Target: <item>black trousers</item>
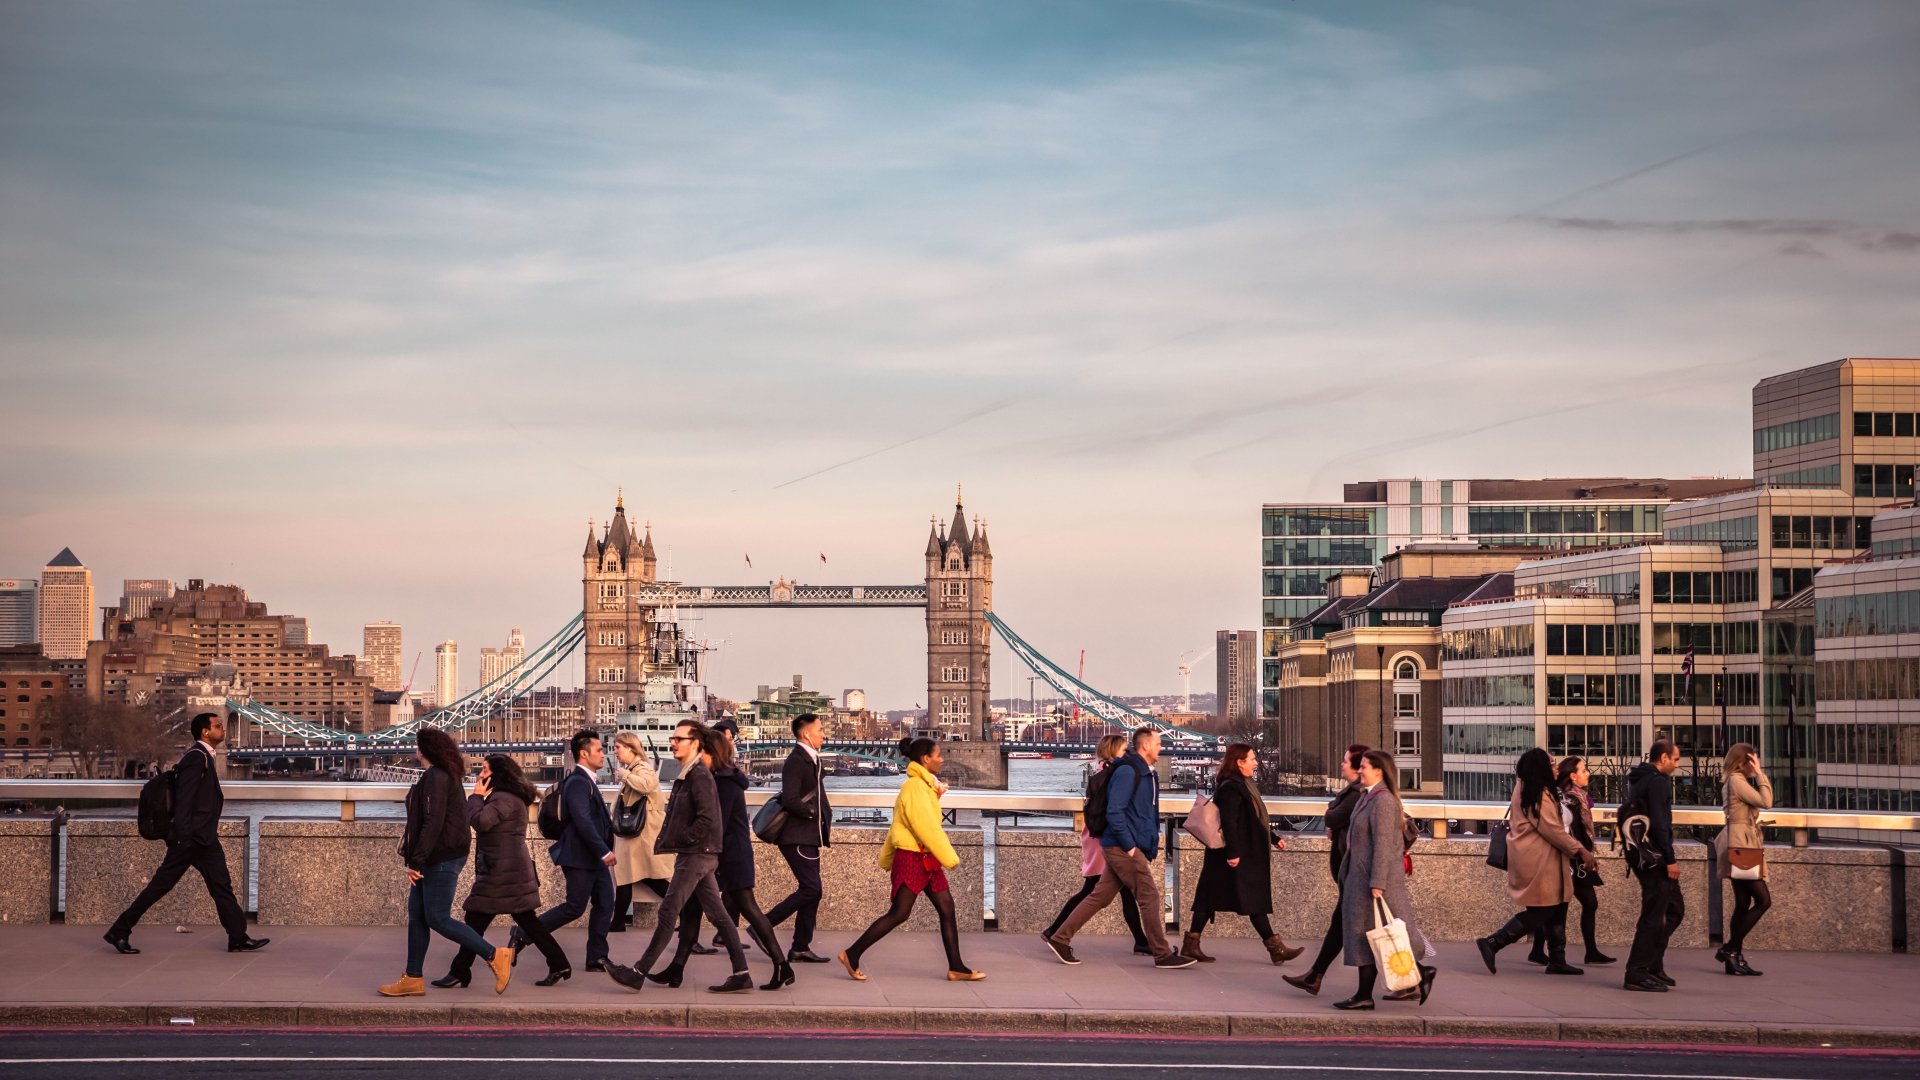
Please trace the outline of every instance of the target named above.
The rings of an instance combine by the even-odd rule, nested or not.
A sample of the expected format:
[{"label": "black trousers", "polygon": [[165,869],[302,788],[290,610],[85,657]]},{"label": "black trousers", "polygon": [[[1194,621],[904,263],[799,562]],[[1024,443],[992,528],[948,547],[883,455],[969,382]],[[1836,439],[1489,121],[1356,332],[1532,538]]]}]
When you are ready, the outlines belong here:
[{"label": "black trousers", "polygon": [[1343,919],[1344,897],[1344,888],[1342,887],[1333,907],[1327,932],[1323,940],[1321,948],[1310,970],[1310,974],[1324,976],[1344,950],[1344,924]]},{"label": "black trousers", "polygon": [[1664,958],[1671,935],[1684,922],[1685,908],[1679,881],[1668,876],[1666,867],[1660,867],[1649,873],[1636,873],[1641,888],[1641,908],[1625,972],[1628,981],[1646,978],[1656,972],[1664,972]]},{"label": "black trousers", "polygon": [[147,885],[113,924],[109,932],[116,937],[128,936],[143,914],[175,887],[189,868],[198,870],[214,903],[219,920],[231,944],[248,940],[245,914],[234,893],[224,850],[218,843],[207,845],[188,842],[168,845],[166,853]]},{"label": "black trousers", "polygon": [[603,865],[592,869],[561,867],[567,888],[564,902],[539,915],[540,923],[549,934],[588,913],[588,936],[585,959],[589,964],[607,959],[609,951],[608,935],[613,913],[614,887],[610,868]]},{"label": "black trousers", "polygon": [[[1586,955],[1590,957],[1600,953],[1596,936],[1598,901],[1597,891],[1592,876],[1583,876],[1576,873],[1573,878],[1574,895],[1581,907],[1581,926]],[[1533,931],[1532,958],[1540,963],[1545,961],[1547,936],[1542,928]]]},{"label": "black trousers", "polygon": [[809,950],[815,929],[818,907],[823,896],[820,872],[820,848],[812,845],[780,845],[779,850],[796,880],[796,889],[765,913],[771,926],[778,926],[790,917],[795,918],[791,947],[795,951]]},{"label": "black trousers", "polygon": [[[546,960],[550,971],[569,968],[568,959],[549,931],[541,924],[539,915],[531,910],[510,914],[512,921],[541,953]],[[470,975],[477,954],[463,946],[457,953],[449,969],[451,974]],[[483,935],[497,916],[493,913],[485,913],[468,910],[464,915],[465,924]]]}]

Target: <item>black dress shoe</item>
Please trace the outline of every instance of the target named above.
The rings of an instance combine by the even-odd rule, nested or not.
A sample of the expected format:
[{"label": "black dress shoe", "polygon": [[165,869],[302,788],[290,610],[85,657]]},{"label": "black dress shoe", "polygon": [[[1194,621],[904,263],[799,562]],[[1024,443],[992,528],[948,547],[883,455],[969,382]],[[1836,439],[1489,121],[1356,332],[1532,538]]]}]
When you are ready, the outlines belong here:
[{"label": "black dress shoe", "polygon": [[[607,959],[589,960],[585,965],[585,970],[592,972],[609,972],[611,968],[619,965],[611,965]],[[515,953],[516,959],[519,954]]]},{"label": "black dress shoe", "polygon": [[516,966],[522,953],[531,942],[528,937],[518,926],[514,926],[509,933],[508,947],[514,950],[510,966]]},{"label": "black dress shoe", "polygon": [[442,989],[465,988],[470,985],[471,977],[471,972],[459,973],[451,972],[439,979],[433,980],[429,985]]},{"label": "black dress shoe", "polygon": [[115,935],[110,932],[102,936],[104,940],[120,953],[130,955],[137,954],[141,951],[130,944],[130,935]]},{"label": "black dress shoe", "polygon": [[264,938],[247,938],[236,942],[230,942],[227,949],[231,953],[256,951],[265,947],[270,943],[270,939]]},{"label": "black dress shoe", "polygon": [[1639,979],[1629,979],[1624,983],[1624,987],[1627,991],[1662,993],[1667,992],[1667,985],[1651,977],[1646,977]]},{"label": "black dress shoe", "polygon": [[1437,976],[1437,967],[1425,965],[1419,965],[1418,970],[1421,976],[1421,980],[1418,987],[1418,1000],[1421,1005],[1425,1004],[1428,999]]},{"label": "black dress shoe", "polygon": [[1351,1011],[1370,1011],[1375,1009],[1375,1001],[1369,997],[1356,996],[1333,1003],[1336,1009]]},{"label": "black dress shoe", "polygon": [[672,988],[677,988],[682,984],[684,968],[680,963],[672,963],[656,972],[648,974],[646,978],[657,984]]},{"label": "black dress shoe", "polygon": [[572,972],[570,968],[551,969],[546,977],[535,982],[535,986],[549,987],[570,978]]},{"label": "black dress shoe", "polygon": [[1726,963],[1730,960],[1731,952],[1727,946],[1723,945],[1714,952],[1713,957],[1716,962]]},{"label": "black dress shoe", "polygon": [[714,948],[695,941],[691,944],[690,951],[695,955],[712,955],[719,951]]},{"label": "black dress shoe", "polygon": [[749,991],[754,989],[750,973],[735,973],[721,984],[708,987],[709,992],[716,993],[735,993]]},{"label": "black dress shoe", "polygon": [[1617,962],[1617,958],[1595,951],[1589,950],[1583,958],[1583,964],[1590,966],[1600,966],[1609,965]]},{"label": "black dress shoe", "polygon": [[1670,988],[1677,986],[1677,981],[1663,971],[1656,971],[1651,973],[1651,978]]},{"label": "black dress shoe", "polygon": [[624,965],[601,962],[602,968],[617,984],[637,992],[644,987],[646,980],[645,975],[635,969]]},{"label": "black dress shoe", "polygon": [[830,958],[818,955],[807,949],[796,949],[788,952],[788,961],[799,963],[814,963],[823,964],[832,962]]}]

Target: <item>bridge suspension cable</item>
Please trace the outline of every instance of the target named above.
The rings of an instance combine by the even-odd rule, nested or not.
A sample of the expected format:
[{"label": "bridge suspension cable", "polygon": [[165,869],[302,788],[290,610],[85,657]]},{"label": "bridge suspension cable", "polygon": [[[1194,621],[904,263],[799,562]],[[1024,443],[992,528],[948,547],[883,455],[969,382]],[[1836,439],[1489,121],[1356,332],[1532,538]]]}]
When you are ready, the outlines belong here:
[{"label": "bridge suspension cable", "polygon": [[263,727],[292,737],[311,741],[360,746],[379,746],[411,742],[424,725],[457,732],[496,713],[535,688],[581,645],[585,639],[584,615],[576,615],[557,633],[529,653],[522,662],[470,694],[450,704],[406,722],[362,735],[293,716],[256,703],[226,702],[230,711]]},{"label": "bridge suspension cable", "polygon": [[1082,710],[1090,712],[1116,727],[1124,730],[1143,725],[1154,727],[1169,738],[1191,744],[1216,748],[1223,744],[1220,738],[1177,726],[1117,701],[1086,684],[1041,653],[1014,632],[994,612],[988,611],[985,618],[1025,665],[1057,692],[1075,702]]}]

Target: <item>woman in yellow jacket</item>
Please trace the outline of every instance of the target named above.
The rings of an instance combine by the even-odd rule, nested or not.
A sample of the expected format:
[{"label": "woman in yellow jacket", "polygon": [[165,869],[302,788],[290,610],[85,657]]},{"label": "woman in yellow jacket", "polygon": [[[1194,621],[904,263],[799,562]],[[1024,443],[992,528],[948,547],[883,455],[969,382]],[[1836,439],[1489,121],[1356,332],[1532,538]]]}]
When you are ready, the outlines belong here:
[{"label": "woman in yellow jacket", "polygon": [[959,859],[943,830],[939,799],[947,786],[936,777],[943,762],[939,744],[930,738],[901,739],[898,752],[909,761],[906,779],[897,795],[891,824],[879,858],[881,867],[891,872],[891,908],[868,927],[858,940],[837,957],[854,980],[867,980],[859,962],[869,948],[908,920],[918,894],[925,892],[936,909],[948,964],[947,979],[954,981],[975,981],[985,978],[984,973],[967,968],[960,956],[957,917],[945,870],[957,867]]}]

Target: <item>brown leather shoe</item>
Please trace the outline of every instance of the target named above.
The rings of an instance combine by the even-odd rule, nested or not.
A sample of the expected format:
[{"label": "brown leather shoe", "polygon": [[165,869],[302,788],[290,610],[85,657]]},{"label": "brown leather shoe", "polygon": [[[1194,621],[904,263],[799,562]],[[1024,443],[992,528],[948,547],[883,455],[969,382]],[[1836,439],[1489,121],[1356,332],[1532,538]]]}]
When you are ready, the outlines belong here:
[{"label": "brown leather shoe", "polygon": [[489,965],[495,977],[496,994],[503,994],[509,983],[512,973],[515,950],[507,946],[496,947],[494,956]]},{"label": "brown leather shoe", "polygon": [[381,996],[392,997],[415,996],[425,996],[426,986],[423,977],[404,975],[394,983],[379,986],[378,992]]},{"label": "brown leather shoe", "polygon": [[1289,947],[1278,934],[1263,939],[1272,963],[1277,967],[1300,955],[1304,949],[1300,947]]},{"label": "brown leather shoe", "polygon": [[1180,955],[1202,963],[1214,962],[1216,958],[1204,953],[1201,948],[1201,933],[1189,932],[1183,935]]}]

